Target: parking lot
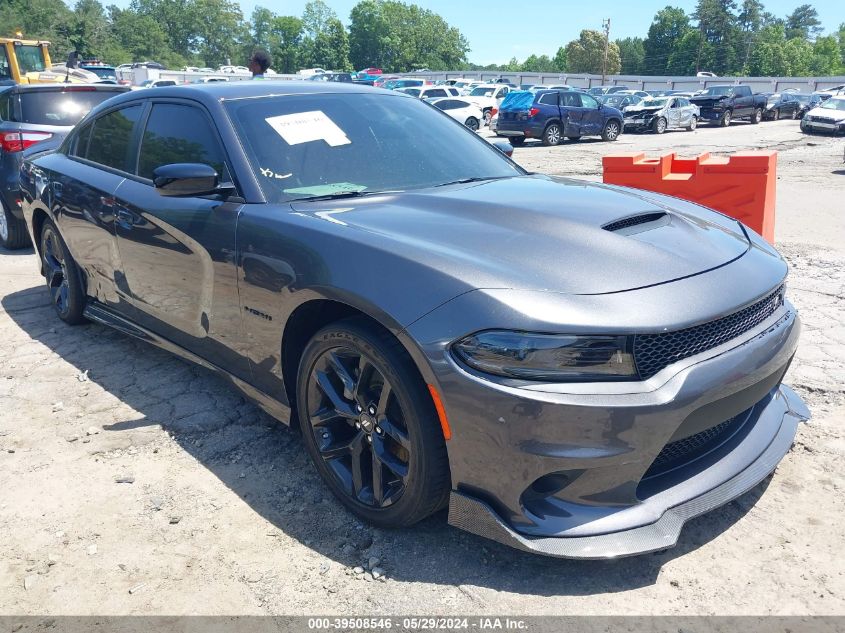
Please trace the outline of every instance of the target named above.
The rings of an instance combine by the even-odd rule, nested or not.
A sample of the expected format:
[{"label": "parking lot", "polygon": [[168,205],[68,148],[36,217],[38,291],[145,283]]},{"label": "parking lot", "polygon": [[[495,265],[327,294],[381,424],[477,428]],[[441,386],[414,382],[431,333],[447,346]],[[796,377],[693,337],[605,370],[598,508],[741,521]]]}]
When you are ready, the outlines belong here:
[{"label": "parking lot", "polygon": [[[787,290],[805,322],[801,346],[786,379],[807,402],[815,417],[800,429],[793,448],[771,477],[745,496],[686,525],[677,548],[657,554],[606,562],[576,562],[531,557],[446,526],[445,512],[405,531],[386,531],[362,525],[330,496],[307,457],[297,434],[279,425],[209,372],[98,324],[69,328],[55,318],[32,251],[0,252],[0,491],[0,614],[505,614],[845,614],[845,572],[840,561],[845,539],[845,318],[845,169],[842,138],[802,135],[795,120],[654,134],[623,134],[616,143],[586,140],[548,148],[532,141],[515,150],[514,159],[529,170],[599,181],[602,155],[612,152],[677,152],[683,155],[762,149],[779,151],[776,241],[792,268]],[[375,579],[367,568],[381,567],[386,575]]]}]

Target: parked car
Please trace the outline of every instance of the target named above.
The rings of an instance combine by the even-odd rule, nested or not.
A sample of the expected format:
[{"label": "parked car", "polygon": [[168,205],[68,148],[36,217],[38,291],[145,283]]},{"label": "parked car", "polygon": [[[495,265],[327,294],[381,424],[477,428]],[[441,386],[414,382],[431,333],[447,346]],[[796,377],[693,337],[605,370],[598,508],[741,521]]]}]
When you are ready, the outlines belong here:
[{"label": "parked car", "polygon": [[429,86],[402,88],[396,90],[421,99],[427,99],[447,97],[456,97],[461,96],[460,92],[457,88],[448,86],[438,86],[434,85]]},{"label": "parked car", "polygon": [[0,88],[0,246],[10,249],[22,248],[30,243],[23,220],[20,189],[20,170],[24,151],[49,144],[58,145],[68,133],[93,107],[114,96],[129,91],[128,87],[111,84],[84,85],[80,84],[21,84]]},{"label": "parked car", "polygon": [[163,79],[155,80],[149,79],[142,82],[139,86],[134,87],[132,88],[139,89],[151,88],[160,87],[168,87],[177,85],[177,82],[174,80],[167,80]]},{"label": "parked car", "polygon": [[429,99],[429,103],[464,125],[471,130],[476,131],[480,129],[483,118],[483,113],[478,106],[462,98],[451,97]]},{"label": "parked car", "polygon": [[659,134],[671,129],[685,129],[692,131],[696,129],[699,113],[699,108],[689,102],[687,98],[670,96],[646,99],[635,105],[629,107],[624,110],[624,130],[643,131],[652,131]]},{"label": "parked car", "polygon": [[[233,82],[129,93],[102,105],[75,128],[59,151],[29,160],[22,171],[24,212],[56,314],[69,325],[91,319],[169,350],[226,377],[278,419],[299,426],[303,445],[332,494],[358,518],[383,528],[409,526],[448,505],[450,523],[526,551],[566,557],[603,558],[663,550],[676,544],[685,521],[727,503],[769,476],[792,444],[799,422],[810,415],[800,398],[781,382],[798,345],[800,318],[785,294],[786,264],[772,247],[736,220],[685,201],[649,192],[528,173],[485,141],[416,99],[348,84],[290,84],[282,96],[271,82]],[[245,274],[253,253],[274,278]],[[100,336],[97,328],[78,336]]]},{"label": "parked car", "polygon": [[597,96],[596,99],[603,104],[617,109],[623,112],[628,106],[633,106],[642,102],[643,98],[633,94],[618,92],[620,93],[609,94]]},{"label": "parked car", "polygon": [[507,137],[511,144],[518,147],[528,139],[539,139],[546,146],[558,145],[565,138],[576,140],[584,136],[600,136],[607,141],[615,141],[622,131],[623,115],[618,109],[603,105],[590,95],[577,91],[548,90],[536,92],[518,91],[508,95],[499,107],[496,135]]},{"label": "parked car", "polygon": [[[373,80],[373,86],[383,88],[388,81],[400,79],[399,75],[385,75],[383,74],[377,77],[379,78]],[[357,73],[356,76],[357,79]]]},{"label": "parked car", "polygon": [[[226,77],[202,77],[194,80],[192,83],[210,83],[227,82],[230,80]],[[173,84],[165,84],[168,85],[175,85]]]},{"label": "parked car", "polygon": [[498,108],[500,103],[511,90],[509,85],[502,83],[496,84],[481,84],[472,89],[466,96],[467,100],[473,103],[481,108],[484,115],[484,124],[488,125],[494,113]]},{"label": "parked car", "polygon": [[327,72],[325,69],[319,68],[311,68],[307,69],[302,69],[296,72],[299,76],[309,77],[318,74],[323,74]]},{"label": "parked car", "polygon": [[795,94],[784,92],[782,93],[767,94],[767,100],[766,109],[763,116],[767,120],[778,120],[781,118],[786,118],[797,119],[801,108],[801,104]]},{"label": "parked car", "polygon": [[107,81],[117,83],[118,79],[116,72],[116,68],[112,66],[104,64],[98,60],[82,60],[79,65],[79,68],[93,73],[99,77],[101,81]]},{"label": "parked car", "polygon": [[338,82],[353,83],[353,77],[350,73],[325,72],[327,73],[316,74],[309,77],[308,80],[313,81],[321,81]]},{"label": "parked car", "polygon": [[629,86],[618,86],[614,85],[612,86],[609,85],[605,86],[598,86],[592,87],[586,90],[587,93],[594,96],[600,95],[611,94],[617,92],[629,90]]},{"label": "parked car", "polygon": [[392,90],[403,88],[428,86],[431,83],[424,79],[417,79],[399,78],[401,79],[391,80],[385,83],[383,87]]},{"label": "parked car", "polygon": [[845,84],[841,84],[836,86],[816,91],[818,94],[822,94],[830,96],[838,95],[845,92]]},{"label": "parked car", "polygon": [[382,75],[383,73],[382,69],[374,67],[369,67],[357,72],[359,74],[370,75]]},{"label": "parked car", "polygon": [[729,126],[733,120],[746,119],[755,124],[761,122],[767,103],[767,95],[752,92],[751,86],[746,85],[720,85],[709,87],[689,100],[700,108],[700,119],[725,127]]},{"label": "parked car", "polygon": [[841,97],[834,96],[826,100],[822,103],[805,114],[801,121],[800,127],[802,131],[806,133],[819,131],[837,134],[845,133],[845,96]]},{"label": "parked car", "polygon": [[131,64],[131,69],[139,68],[143,68],[159,70],[166,70],[166,68],[163,64],[153,61],[145,61],[143,62],[135,62]]},{"label": "parked car", "polygon": [[637,96],[643,99],[651,96],[647,91],[630,89],[628,90],[624,90],[615,92],[610,94],[625,95],[632,95]]},{"label": "parked car", "polygon": [[696,73],[696,76],[702,78],[719,78],[717,77],[719,76],[714,73],[707,71],[700,71]]},{"label": "parked car", "polygon": [[798,116],[797,118],[802,118],[810,110],[816,107],[823,102],[822,96],[815,94],[799,94],[794,95],[800,104]]}]

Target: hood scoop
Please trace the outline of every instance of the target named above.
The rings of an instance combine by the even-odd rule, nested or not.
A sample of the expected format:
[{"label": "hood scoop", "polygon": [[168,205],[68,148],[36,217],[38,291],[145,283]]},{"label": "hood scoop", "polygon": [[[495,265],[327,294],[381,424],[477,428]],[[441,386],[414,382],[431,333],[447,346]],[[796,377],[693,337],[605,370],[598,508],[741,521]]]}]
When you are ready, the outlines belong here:
[{"label": "hood scoop", "polygon": [[635,215],[613,221],[602,226],[603,230],[629,235],[652,229],[668,224],[669,220],[669,214],[663,211]]}]

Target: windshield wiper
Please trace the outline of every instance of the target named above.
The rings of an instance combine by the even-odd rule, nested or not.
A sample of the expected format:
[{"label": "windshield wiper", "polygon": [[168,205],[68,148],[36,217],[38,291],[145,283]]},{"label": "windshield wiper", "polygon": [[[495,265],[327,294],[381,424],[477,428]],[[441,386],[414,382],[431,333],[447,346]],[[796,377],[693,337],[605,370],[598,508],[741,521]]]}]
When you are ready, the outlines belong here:
[{"label": "windshield wiper", "polygon": [[292,199],[291,202],[301,201],[301,202],[338,199],[358,197],[372,194],[377,192],[356,191],[351,190],[349,191],[344,191],[328,194],[309,196]]},{"label": "windshield wiper", "polygon": [[461,184],[496,180],[513,177],[514,176],[490,176],[486,177],[472,177],[441,183],[434,186],[439,187]]}]

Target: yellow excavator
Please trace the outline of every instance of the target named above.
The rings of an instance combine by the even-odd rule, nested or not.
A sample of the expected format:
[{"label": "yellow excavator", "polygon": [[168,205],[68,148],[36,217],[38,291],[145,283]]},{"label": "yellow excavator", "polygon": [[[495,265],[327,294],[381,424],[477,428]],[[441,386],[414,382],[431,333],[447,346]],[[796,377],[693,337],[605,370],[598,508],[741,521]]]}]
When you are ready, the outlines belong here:
[{"label": "yellow excavator", "polygon": [[0,38],[0,85],[9,84],[65,83],[85,83],[96,82],[99,78],[94,74],[76,67],[78,56],[73,54],[68,64],[52,64],[49,52],[50,42],[41,40],[25,40],[20,32],[10,38]]}]

